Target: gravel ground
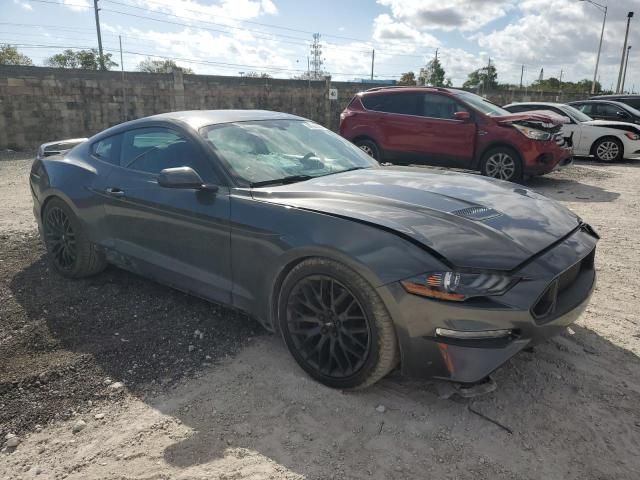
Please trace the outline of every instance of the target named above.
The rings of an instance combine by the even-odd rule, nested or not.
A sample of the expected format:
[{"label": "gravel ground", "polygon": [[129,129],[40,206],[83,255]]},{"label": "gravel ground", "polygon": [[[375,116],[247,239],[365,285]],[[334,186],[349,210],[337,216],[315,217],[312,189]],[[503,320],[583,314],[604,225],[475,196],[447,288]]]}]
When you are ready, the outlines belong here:
[{"label": "gravel ground", "polygon": [[640,261],[636,253],[640,234],[639,164],[600,165],[586,162],[531,182],[532,187],[565,203],[593,225],[602,236],[597,257],[599,283],[590,306],[570,332],[517,357],[495,373],[498,390],[472,400],[439,398],[437,386],[393,375],[367,391],[348,394],[326,388],[308,379],[290,358],[282,344],[244,316],[185,295],[114,268],[88,280],[69,281],[50,271],[35,232],[27,183],[30,162],[16,155],[0,163],[0,478],[98,479],[395,478],[516,479],[637,479],[640,468],[640,303],[637,290]]}]

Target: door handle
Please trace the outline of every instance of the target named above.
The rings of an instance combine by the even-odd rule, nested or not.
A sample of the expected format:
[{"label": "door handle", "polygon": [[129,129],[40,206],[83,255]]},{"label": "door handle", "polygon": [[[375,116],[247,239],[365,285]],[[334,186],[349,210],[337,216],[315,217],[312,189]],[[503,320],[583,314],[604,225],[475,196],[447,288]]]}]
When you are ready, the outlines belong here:
[{"label": "door handle", "polygon": [[111,196],[118,197],[124,197],[126,193],[122,190],[116,187],[110,187],[105,189],[105,193]]}]

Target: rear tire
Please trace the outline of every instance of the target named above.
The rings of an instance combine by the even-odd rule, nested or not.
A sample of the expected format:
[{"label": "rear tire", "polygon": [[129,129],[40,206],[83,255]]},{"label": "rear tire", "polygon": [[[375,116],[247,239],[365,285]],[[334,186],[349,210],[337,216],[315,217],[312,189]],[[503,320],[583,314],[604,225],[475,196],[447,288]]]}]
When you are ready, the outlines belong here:
[{"label": "rear tire", "polygon": [[489,150],[483,155],[481,162],[481,173],[486,176],[512,182],[521,182],[523,178],[523,170],[522,163],[519,156],[516,151],[508,147],[497,147]]},{"label": "rear tire", "polygon": [[624,148],[622,143],[618,139],[611,137],[606,137],[597,140],[593,145],[592,149],[592,153],[596,159],[601,162],[617,162],[622,160],[624,155]]},{"label": "rear tire", "polygon": [[69,278],[80,278],[98,274],[106,268],[107,263],[103,254],[97,251],[94,245],[90,242],[86,233],[79,220],[70,207],[62,199],[54,198],[46,203],[42,219],[43,238],[51,264],[58,273]]},{"label": "rear tire", "polygon": [[359,148],[377,161],[382,161],[381,151],[377,144],[373,140],[367,139],[361,139],[354,142],[355,145],[359,147]]},{"label": "rear tire", "polygon": [[314,379],[332,388],[349,389],[360,389],[370,386],[385,376],[398,364],[399,356],[395,327],[385,306],[374,288],[356,272],[338,262],[321,258],[310,258],[295,266],[284,280],[278,302],[278,320],[281,333],[286,344],[297,363]]}]

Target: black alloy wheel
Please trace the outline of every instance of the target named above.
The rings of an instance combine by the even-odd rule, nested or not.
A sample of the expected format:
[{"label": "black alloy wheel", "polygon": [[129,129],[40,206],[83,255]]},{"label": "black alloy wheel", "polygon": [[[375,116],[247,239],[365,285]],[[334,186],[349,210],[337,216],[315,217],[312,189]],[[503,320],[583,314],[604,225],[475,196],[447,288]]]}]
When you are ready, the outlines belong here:
[{"label": "black alloy wheel", "polygon": [[69,218],[66,213],[60,208],[55,207],[48,209],[44,222],[44,233],[46,246],[56,267],[62,271],[69,272],[73,270],[78,258],[76,242],[76,236]]},{"label": "black alloy wheel", "polygon": [[348,378],[358,373],[368,359],[371,348],[372,338],[371,327],[365,311],[356,297],[347,287],[335,279],[324,275],[312,275],[303,279],[293,288],[287,302],[286,315],[287,326],[300,361],[324,376],[336,379]]}]

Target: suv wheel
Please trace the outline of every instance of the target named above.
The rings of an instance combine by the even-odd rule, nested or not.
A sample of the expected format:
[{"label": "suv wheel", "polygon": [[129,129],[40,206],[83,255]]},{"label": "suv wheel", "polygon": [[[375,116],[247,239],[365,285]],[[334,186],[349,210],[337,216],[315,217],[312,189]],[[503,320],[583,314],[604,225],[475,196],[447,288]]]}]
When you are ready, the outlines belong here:
[{"label": "suv wheel", "polygon": [[380,149],[374,141],[367,139],[358,140],[353,143],[357,146],[363,151],[376,160],[379,161],[381,160]]},{"label": "suv wheel", "polygon": [[481,164],[481,173],[486,176],[512,182],[522,181],[523,176],[522,165],[519,157],[513,149],[506,147],[499,147],[488,150],[483,157]]}]

